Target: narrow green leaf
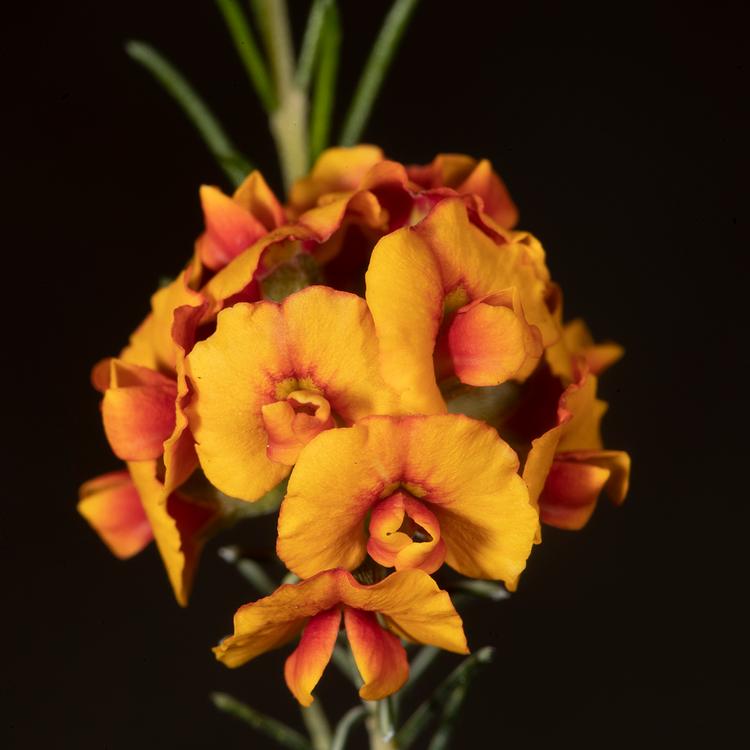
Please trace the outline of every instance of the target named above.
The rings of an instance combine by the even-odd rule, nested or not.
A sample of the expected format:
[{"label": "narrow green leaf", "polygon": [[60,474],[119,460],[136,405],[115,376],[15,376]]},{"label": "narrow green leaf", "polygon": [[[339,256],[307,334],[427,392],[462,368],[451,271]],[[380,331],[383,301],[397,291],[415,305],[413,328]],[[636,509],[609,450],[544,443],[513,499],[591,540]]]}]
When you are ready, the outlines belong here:
[{"label": "narrow green leaf", "polygon": [[238,151],[208,107],[180,72],[167,59],[151,46],[141,41],[131,40],[126,43],[125,50],[130,57],[145,67],[178,103],[200,134],[214,157],[236,187],[253,168],[247,159]]},{"label": "narrow green leaf", "polygon": [[429,744],[428,750],[447,750],[450,746],[458,725],[462,708],[468,694],[470,685],[467,683],[461,683],[453,691],[446,702],[441,716],[438,722],[438,727]]},{"label": "narrow green leaf", "polygon": [[396,746],[401,750],[407,750],[431,721],[442,712],[456,689],[463,685],[468,685],[482,666],[491,662],[494,657],[494,647],[484,647],[465,659],[440,685],[431,696],[418,707],[396,735]]},{"label": "narrow green leaf", "polygon": [[442,652],[442,650],[433,646],[423,646],[416,654],[409,664],[409,677],[408,681],[397,694],[400,701],[416,687],[422,677],[428,669]]},{"label": "narrow green leaf", "polygon": [[348,739],[352,729],[367,716],[367,712],[364,706],[356,706],[348,710],[337,724],[333,737],[331,746],[331,750],[345,750]]},{"label": "narrow green leaf", "polygon": [[281,722],[266,715],[239,701],[232,696],[221,692],[214,692],[209,695],[216,708],[237,718],[250,726],[259,733],[264,735],[275,741],[279,746],[293,750],[313,750],[311,744],[304,736]]},{"label": "narrow green leaf", "polygon": [[218,549],[218,555],[226,562],[235,566],[237,570],[258,592],[264,596],[271,594],[277,587],[277,583],[269,576],[258,562],[241,556],[239,548],[235,546],[225,546]]},{"label": "narrow green leaf", "polygon": [[215,0],[223,16],[237,51],[243,63],[252,84],[266,112],[270,114],[276,107],[273,86],[265,62],[253,35],[249,22],[238,0]]},{"label": "narrow green leaf", "polygon": [[354,98],[349,108],[340,137],[340,145],[351,146],[359,142],[370,115],[375,100],[378,94],[385,76],[408,24],[415,10],[419,0],[395,0],[383,24],[366,63],[358,84]]},{"label": "narrow green leaf", "polygon": [[332,114],[334,106],[341,34],[337,5],[331,4],[325,17],[321,36],[316,73],[315,88],[310,117],[310,161],[314,161],[323,149],[329,145]]},{"label": "narrow green leaf", "polygon": [[296,77],[297,85],[304,91],[308,91],[317,55],[326,12],[333,0],[313,0],[307,22],[297,66]]}]

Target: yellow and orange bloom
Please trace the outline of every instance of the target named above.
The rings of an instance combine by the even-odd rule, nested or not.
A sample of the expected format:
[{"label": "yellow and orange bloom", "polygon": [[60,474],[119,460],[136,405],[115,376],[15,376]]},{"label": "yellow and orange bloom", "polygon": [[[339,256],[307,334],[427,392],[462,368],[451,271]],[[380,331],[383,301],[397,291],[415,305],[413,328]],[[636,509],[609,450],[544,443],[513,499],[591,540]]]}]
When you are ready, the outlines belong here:
[{"label": "yellow and orange bloom", "polygon": [[585,360],[581,359],[576,364],[576,379],[562,393],[559,398],[555,424],[533,440],[522,475],[528,484],[532,501],[538,503],[541,521],[549,525],[571,530],[579,530],[588,522],[595,508],[600,492],[605,490],[613,503],[620,505],[626,497],[629,481],[630,457],[623,451],[604,450],[599,425],[608,405],[596,398],[597,378],[589,372]]},{"label": "yellow and orange bloom", "polygon": [[400,638],[431,645],[457,653],[468,653],[462,623],[449,598],[427,574],[417,570],[396,572],[376,584],[367,586],[359,583],[346,570],[327,570],[297,584],[284,584],[269,596],[241,607],[234,616],[234,633],[214,649],[217,658],[229,667],[239,667],[263,653],[280,647],[301,636],[298,645],[286,661],[285,676],[288,687],[301,704],[306,706],[313,702],[312,693],[331,657],[342,619],[357,667],[363,680],[359,695],[366,700],[378,700],[396,692],[408,678],[408,662]]},{"label": "yellow and orange bloom", "polygon": [[538,515],[530,502],[526,486],[518,474],[518,458],[492,427],[461,415],[402,416],[375,416],[363,419],[350,428],[322,433],[305,448],[298,460],[281,507],[278,528],[277,552],[288,568],[303,578],[336,566],[353,571],[369,554],[379,563],[399,569],[419,568],[432,573],[444,562],[468,577],[504,580],[510,589],[515,587],[531,549],[538,525]]},{"label": "yellow and orange bloom", "polygon": [[354,295],[322,287],[310,287],[277,303],[268,301],[237,305],[220,313],[215,334],[195,346],[186,362],[193,390],[187,412],[202,469],[210,481],[229,496],[255,501],[287,476],[304,446],[321,432],[339,425],[347,425],[367,415],[397,411],[398,399],[378,376],[378,348],[372,321],[364,301]]},{"label": "yellow and orange bloom", "polygon": [[367,300],[373,315],[382,354],[385,379],[401,393],[405,408],[421,413],[440,413],[446,410],[436,377],[453,374],[469,385],[499,384],[508,379],[525,379],[539,360],[543,349],[559,339],[560,331],[545,302],[550,282],[541,246],[527,234],[487,232],[473,222],[463,199],[447,198],[437,204],[423,221],[411,228],[403,228],[382,238],[374,249],[367,275]]},{"label": "yellow and orange bloom", "polygon": [[299,638],[285,665],[285,680],[298,701],[306,706],[332,654],[342,621],[362,680],[361,698],[374,701],[399,690],[409,675],[403,639],[462,653],[468,651],[461,619],[431,576],[446,564],[465,577],[502,581],[514,591],[543,523],[575,530],[586,524],[603,489],[619,505],[627,492],[630,460],[626,453],[604,449],[599,426],[607,405],[596,397],[598,375],[623,355],[617,344],[596,344],[582,320],[562,325],[561,292],[551,279],[541,243],[527,233],[513,230],[519,214],[503,183],[486,160],[444,153],[425,166],[406,166],[387,159],[378,147],[365,145],[324,151],[309,175],[295,184],[284,207],[257,171],[230,196],[208,185],[199,192],[206,225],[182,274],[153,295],[149,313],[118,357],[99,362],[91,378],[101,393],[104,430],[114,452],[128,467],[84,484],[78,508],[114,554],[125,559],[155,540],[178,603],[186,604],[204,542],[240,514],[256,514],[269,490],[276,499],[289,479],[278,520],[277,555],[300,580],[236,611],[233,634],[215,648],[217,658],[232,668]]}]

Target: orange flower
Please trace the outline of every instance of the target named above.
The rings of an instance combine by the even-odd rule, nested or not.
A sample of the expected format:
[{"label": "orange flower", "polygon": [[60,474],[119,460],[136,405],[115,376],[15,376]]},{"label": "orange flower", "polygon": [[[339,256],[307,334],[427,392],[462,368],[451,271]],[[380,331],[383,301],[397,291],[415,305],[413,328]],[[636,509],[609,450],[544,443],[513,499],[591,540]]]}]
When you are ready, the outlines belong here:
[{"label": "orange flower", "polygon": [[468,653],[461,621],[449,598],[428,575],[416,570],[396,572],[374,585],[361,585],[345,570],[328,570],[295,585],[283,585],[269,596],[241,607],[234,616],[234,633],[214,649],[217,658],[229,667],[238,667],[265,652],[283,646],[301,634],[300,642],[285,663],[285,679],[290,690],[303,706],[311,705],[313,698],[312,693],[332,655],[343,615],[345,628],[356,664],[364,683],[359,692],[364,700],[379,700],[397,691],[408,678],[408,663],[399,636],[459,653]]},{"label": "orange flower", "polygon": [[[501,433],[513,436],[513,443],[527,443],[523,450],[528,452],[523,472],[533,502],[538,504],[542,523],[573,531],[582,528],[592,515],[601,491],[605,490],[614,504],[623,503],[628,490],[630,459],[626,453],[604,449],[599,427],[608,405],[597,398],[597,375],[624,355],[622,347],[613,343],[595,344],[583,320],[575,320],[563,326],[561,339],[545,351],[545,363],[524,386],[516,412],[502,424]],[[555,304],[554,315],[559,322],[562,315],[559,294]]]},{"label": "orange flower", "polygon": [[541,246],[527,234],[487,231],[474,223],[462,199],[448,197],[435,206],[426,218],[413,228],[403,228],[384,237],[375,247],[366,277],[368,304],[372,312],[381,349],[386,380],[402,394],[405,407],[418,413],[439,413],[447,410],[435,378],[454,374],[469,385],[499,384],[510,378],[523,379],[533,370],[544,348],[559,339],[559,330],[546,305],[549,277]]},{"label": "orange flower", "polygon": [[323,432],[302,451],[291,477],[279,516],[277,552],[289,568],[303,578],[329,568],[356,569],[368,553],[378,562],[398,569],[419,568],[431,573],[445,561],[460,573],[471,577],[503,580],[514,589],[531,549],[538,524],[537,512],[531,506],[525,484],[517,474],[518,461],[515,453],[499,438],[495,430],[481,422],[458,415],[394,417],[374,415],[349,428]]},{"label": "orange flower", "polygon": [[457,154],[440,154],[427,166],[410,166],[407,170],[409,178],[426,190],[435,191],[446,188],[450,189],[450,193],[461,195],[476,195],[482,199],[482,210],[503,227],[513,228],[518,220],[518,211],[501,179],[494,171],[489,161],[485,159],[479,161],[468,156]]},{"label": "orange flower", "polygon": [[600,492],[604,489],[615,504],[620,505],[626,497],[629,481],[630,457],[622,451],[604,450],[600,434],[600,423],[607,405],[596,398],[597,378],[590,373],[584,360],[579,360],[576,380],[567,387],[559,397],[556,424],[531,442],[531,448],[523,472],[533,502],[538,502],[541,521],[549,525],[572,530],[580,529],[587,523],[595,508]]},{"label": "orange flower", "polygon": [[239,304],[219,314],[216,333],[195,347],[186,361],[194,393],[187,410],[202,469],[213,484],[228,495],[250,501],[258,499],[288,475],[302,448],[318,433],[374,413],[386,413],[398,408],[397,396],[378,378],[378,350],[373,325],[365,301],[353,295],[323,287],[310,287],[285,299],[281,304],[270,302]]}]

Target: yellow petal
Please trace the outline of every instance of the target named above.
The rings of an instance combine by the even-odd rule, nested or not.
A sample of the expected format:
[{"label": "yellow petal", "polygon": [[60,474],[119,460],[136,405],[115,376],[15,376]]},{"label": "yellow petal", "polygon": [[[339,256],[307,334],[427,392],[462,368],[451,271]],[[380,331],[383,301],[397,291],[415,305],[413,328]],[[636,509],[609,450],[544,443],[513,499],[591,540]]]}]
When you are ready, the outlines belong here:
[{"label": "yellow petal", "polygon": [[346,631],[356,665],[364,683],[358,693],[363,700],[379,700],[398,691],[408,679],[409,667],[405,650],[399,638],[381,627],[374,613],[348,607],[344,611]]},{"label": "yellow petal", "polygon": [[375,322],[381,353],[384,378],[400,392],[404,408],[408,411],[427,414],[444,413],[446,408],[435,379],[433,352],[443,315],[444,287],[438,262],[423,238],[412,229],[404,228],[383,237],[374,248],[366,276],[367,302]]},{"label": "yellow petal", "polygon": [[369,145],[360,145],[353,147],[337,147],[328,149],[319,156],[309,176],[296,181],[290,190],[290,203],[293,214],[297,215],[316,205],[320,197],[329,193],[337,193],[355,190],[371,167],[383,160],[383,153],[378,147]]},{"label": "yellow petal", "polygon": [[307,623],[298,646],[286,661],[284,671],[286,684],[302,706],[309,706],[313,700],[312,691],[319,681],[331,657],[337,639],[341,618],[341,610],[337,606],[314,615]]}]

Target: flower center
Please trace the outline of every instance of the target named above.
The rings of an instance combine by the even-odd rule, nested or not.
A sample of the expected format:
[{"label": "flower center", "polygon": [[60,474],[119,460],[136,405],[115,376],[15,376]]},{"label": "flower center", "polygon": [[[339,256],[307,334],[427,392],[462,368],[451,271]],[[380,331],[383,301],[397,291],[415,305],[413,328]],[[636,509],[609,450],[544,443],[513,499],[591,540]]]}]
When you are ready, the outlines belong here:
[{"label": "flower center", "polygon": [[369,526],[368,552],[375,561],[386,567],[394,567],[398,570],[410,568],[419,568],[430,574],[440,567],[445,557],[445,544],[441,538],[439,521],[426,504],[402,490],[398,490],[387,497],[378,501],[372,509]]},{"label": "flower center", "polygon": [[296,462],[302,448],[322,431],[334,427],[330,404],[322,394],[309,390],[297,390],[292,392],[284,399],[263,406],[261,410],[263,422],[268,438],[267,455],[273,461],[291,466]]}]

